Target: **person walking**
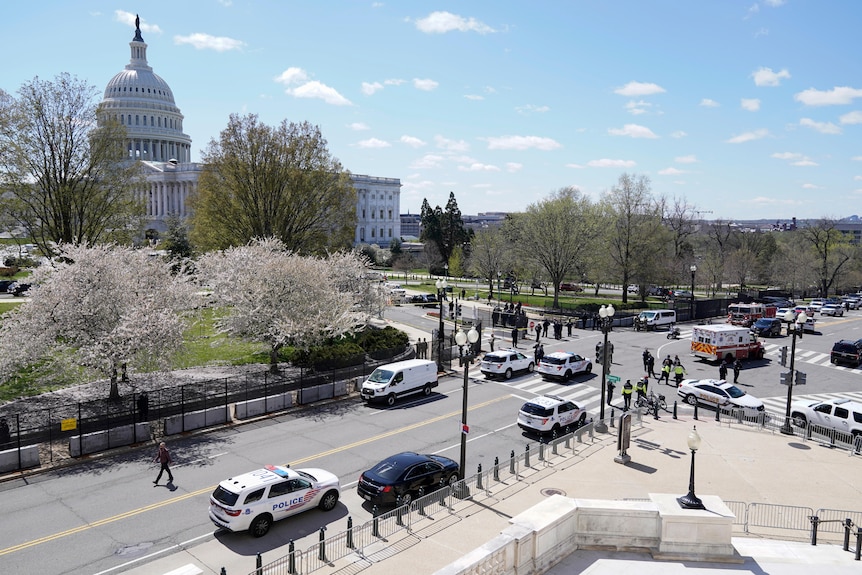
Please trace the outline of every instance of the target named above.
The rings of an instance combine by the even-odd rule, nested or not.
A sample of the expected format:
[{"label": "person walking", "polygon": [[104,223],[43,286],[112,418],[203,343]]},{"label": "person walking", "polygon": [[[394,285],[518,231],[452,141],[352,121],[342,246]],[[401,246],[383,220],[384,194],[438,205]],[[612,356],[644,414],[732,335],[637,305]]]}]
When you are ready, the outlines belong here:
[{"label": "person walking", "polygon": [[633,391],[633,387],[630,380],[626,380],[626,383],[622,387],[622,393],[624,404],[623,411],[625,412],[630,409],[631,397]]},{"label": "person walking", "polygon": [[542,323],[537,321],[535,325],[536,339],[537,344],[540,340],[541,335],[542,331]]},{"label": "person walking", "polygon": [[514,329],[513,327],[511,334],[513,346],[515,348],[517,348],[518,336],[518,330],[516,326]]},{"label": "person walking", "polygon": [[493,352],[495,344],[496,338],[495,334],[492,332],[489,339],[490,351]]},{"label": "person walking", "polygon": [[548,336],[548,330],[550,325],[550,321],[546,318],[542,323],[543,338]]},{"label": "person walking", "polygon": [[644,371],[647,372],[648,370],[648,359],[651,354],[650,353],[648,349],[644,349],[642,356],[643,366]]},{"label": "person walking", "polygon": [[725,381],[726,381],[727,378],[728,368],[726,359],[721,362],[719,369],[719,376],[720,380]]},{"label": "person walking", "polygon": [[680,361],[674,365],[674,373],[675,377],[676,387],[679,387],[683,379],[686,372]]},{"label": "person walking", "polygon": [[571,318],[570,317],[567,321],[566,325],[567,333],[567,337],[571,337],[572,335],[573,323]]},{"label": "person walking", "polygon": [[168,483],[173,483],[173,476],[169,466],[172,461],[170,453],[166,446],[166,442],[160,442],[158,452],[153,461],[160,463],[160,470],[156,480],[152,482],[157,486],[162,476],[163,472],[167,471],[168,477]]},{"label": "person walking", "polygon": [[611,399],[612,401],[613,392],[615,388],[614,383],[608,379],[606,386],[607,397],[606,402],[608,406],[612,406]]},{"label": "person walking", "polygon": [[738,358],[737,357],[733,364],[734,383],[738,383],[738,379],[741,369],[742,365],[740,359]]},{"label": "person walking", "polygon": [[535,344],[534,359],[534,367],[538,367],[542,360],[544,356],[544,349],[542,343]]},{"label": "person walking", "polygon": [[651,377],[659,379],[654,370],[655,362],[655,358],[651,353],[648,358],[647,367],[647,374]]}]

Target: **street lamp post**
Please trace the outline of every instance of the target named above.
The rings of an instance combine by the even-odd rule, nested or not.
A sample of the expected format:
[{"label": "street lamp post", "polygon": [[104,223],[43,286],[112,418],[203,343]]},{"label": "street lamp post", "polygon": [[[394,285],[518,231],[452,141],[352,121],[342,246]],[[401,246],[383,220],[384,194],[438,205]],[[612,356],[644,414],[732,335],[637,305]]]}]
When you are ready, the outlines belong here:
[{"label": "street lamp post", "polygon": [[608,429],[604,421],[605,413],[604,409],[606,401],[605,397],[607,382],[607,377],[609,373],[608,350],[608,333],[612,325],[615,310],[612,304],[608,304],[607,306],[603,305],[599,308],[599,313],[603,335],[602,360],[602,370],[600,410],[599,420],[595,426],[595,430],[600,433],[606,433]]},{"label": "street lamp post", "polygon": [[467,423],[468,401],[468,385],[469,369],[472,362],[476,355],[475,343],[479,340],[479,334],[473,325],[467,333],[462,330],[456,332],[455,340],[459,347],[460,362],[463,367],[463,390],[462,407],[461,430],[460,453],[460,470],[462,479],[466,477],[466,450],[467,436],[469,429]]},{"label": "street lamp post", "polygon": [[784,315],[783,319],[788,323],[788,331],[792,336],[789,371],[787,383],[788,388],[786,406],[785,421],[783,425],[780,429],[781,433],[788,435],[795,435],[791,424],[791,408],[793,383],[795,379],[795,352],[797,335],[802,328],[803,330],[809,316],[802,311],[798,316],[794,316],[794,310],[788,310]]},{"label": "street lamp post", "polygon": [[695,289],[695,275],[697,270],[697,266],[693,264],[690,266],[691,278],[691,297],[690,316],[690,320],[695,320],[695,307],[694,303],[695,299],[694,293]]},{"label": "street lamp post", "polygon": [[446,278],[442,279],[438,279],[435,283],[439,302],[439,317],[438,340],[438,352],[437,356],[438,366],[438,372],[443,372],[443,350],[444,328],[443,318],[444,316],[443,300],[445,296],[445,292],[447,285]]},{"label": "street lamp post", "polygon": [[692,455],[691,460],[689,489],[688,493],[684,496],[677,498],[679,505],[685,509],[706,509],[702,502],[695,494],[695,453],[698,449],[701,443],[701,438],[697,432],[695,426],[687,439],[687,443]]}]

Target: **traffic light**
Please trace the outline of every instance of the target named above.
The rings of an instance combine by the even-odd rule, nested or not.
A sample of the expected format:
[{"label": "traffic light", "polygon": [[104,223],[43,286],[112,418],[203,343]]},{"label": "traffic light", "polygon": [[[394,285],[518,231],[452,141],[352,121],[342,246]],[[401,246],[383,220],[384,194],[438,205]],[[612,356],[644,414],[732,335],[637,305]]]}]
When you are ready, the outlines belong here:
[{"label": "traffic light", "polygon": [[807,376],[807,374],[802,372],[796,371],[795,378],[795,382],[797,385],[801,385],[806,384]]},{"label": "traffic light", "polygon": [[784,385],[789,385],[790,381],[790,376],[792,375],[788,372],[783,372],[781,373],[780,374],[780,383]]},{"label": "traffic light", "polygon": [[788,349],[787,346],[783,346],[780,350],[780,359],[779,361],[780,365],[784,366],[788,365],[787,364]]}]

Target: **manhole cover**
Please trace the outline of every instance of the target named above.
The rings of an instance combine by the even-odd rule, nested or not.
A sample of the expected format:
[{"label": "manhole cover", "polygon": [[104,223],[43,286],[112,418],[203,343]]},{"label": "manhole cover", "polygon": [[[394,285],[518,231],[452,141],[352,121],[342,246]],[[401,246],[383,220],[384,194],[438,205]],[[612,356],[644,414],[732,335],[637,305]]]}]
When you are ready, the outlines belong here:
[{"label": "manhole cover", "polygon": [[561,495],[565,496],[566,492],[560,489],[554,488],[545,488],[539,492],[544,496],[549,497],[553,495]]}]

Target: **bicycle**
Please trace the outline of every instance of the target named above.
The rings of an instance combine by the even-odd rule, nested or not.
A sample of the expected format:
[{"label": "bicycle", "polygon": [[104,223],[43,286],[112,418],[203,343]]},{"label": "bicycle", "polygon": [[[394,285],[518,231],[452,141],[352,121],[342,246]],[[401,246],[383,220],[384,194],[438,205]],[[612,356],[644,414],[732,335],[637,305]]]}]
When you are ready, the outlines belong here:
[{"label": "bicycle", "polygon": [[635,407],[646,407],[648,412],[654,411],[656,408],[667,411],[667,405],[665,396],[660,394],[656,395],[651,389],[647,396],[639,396],[635,403]]}]

